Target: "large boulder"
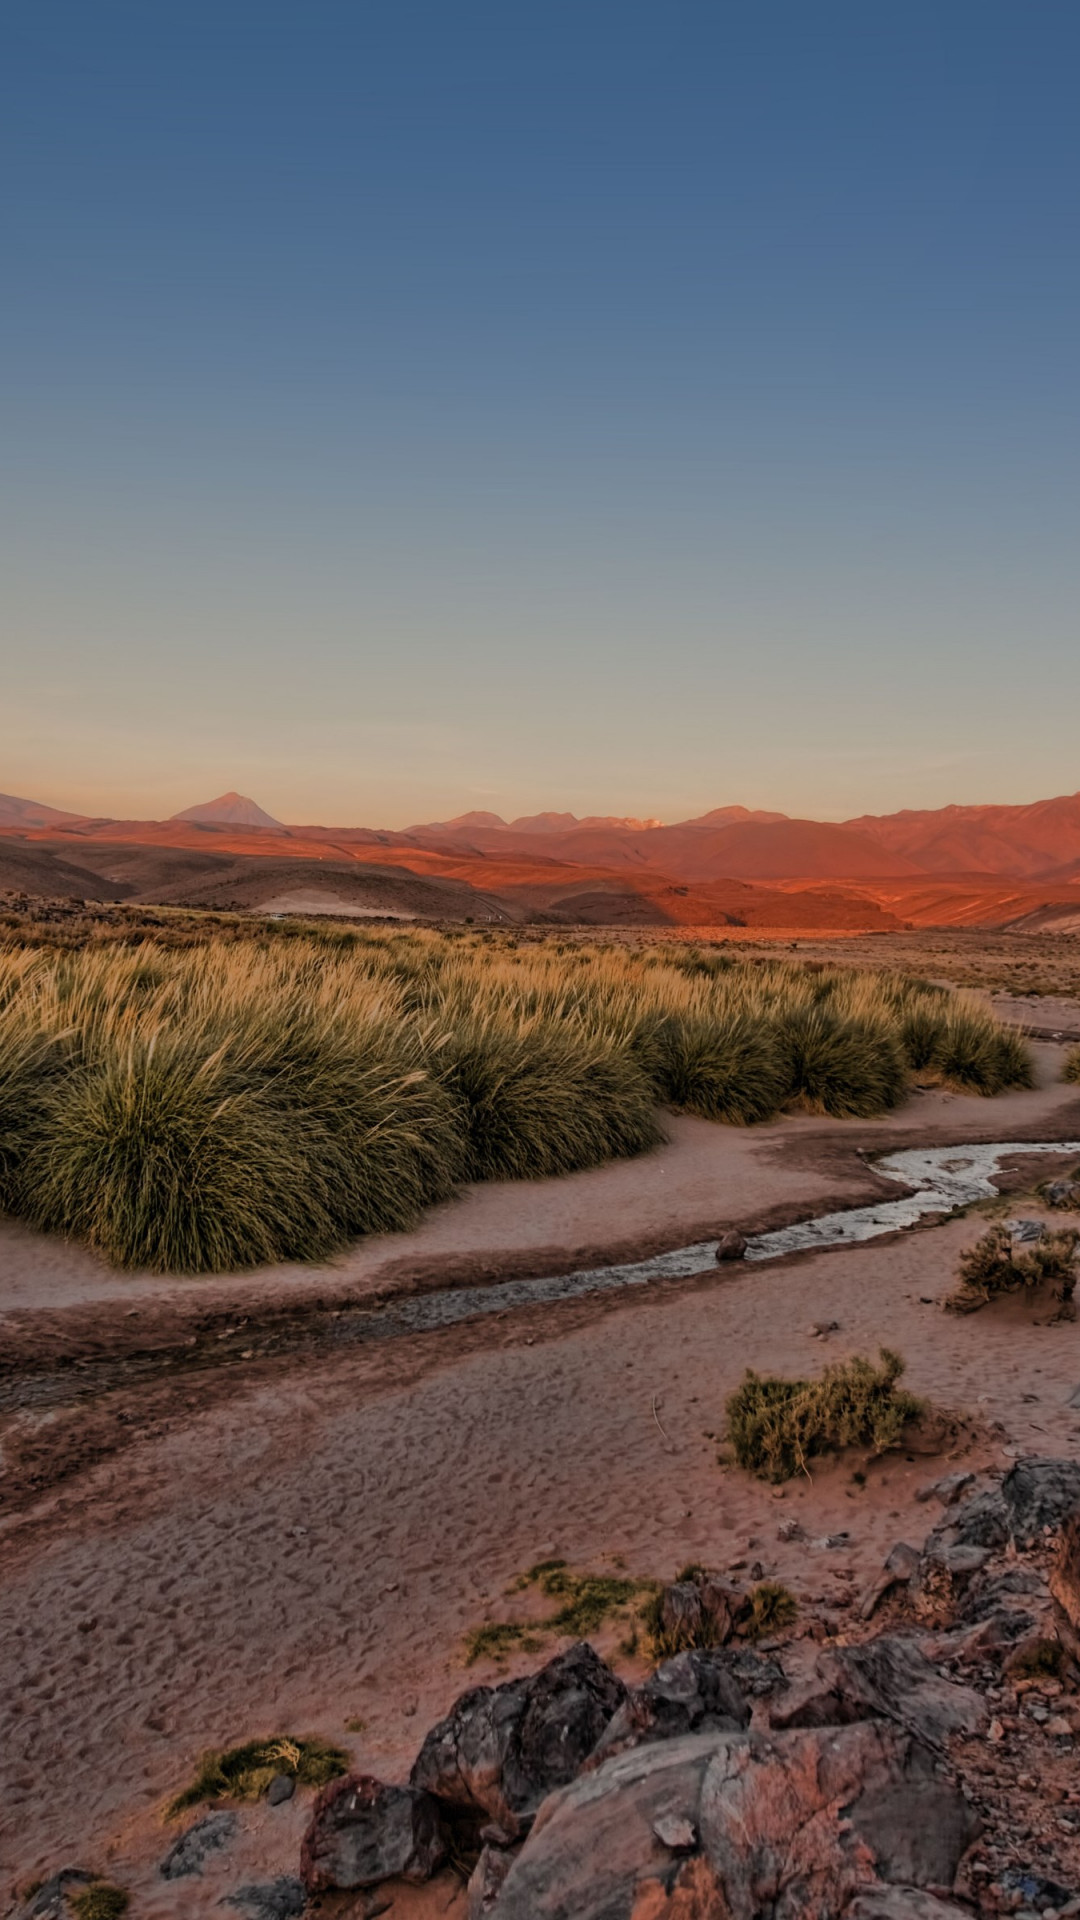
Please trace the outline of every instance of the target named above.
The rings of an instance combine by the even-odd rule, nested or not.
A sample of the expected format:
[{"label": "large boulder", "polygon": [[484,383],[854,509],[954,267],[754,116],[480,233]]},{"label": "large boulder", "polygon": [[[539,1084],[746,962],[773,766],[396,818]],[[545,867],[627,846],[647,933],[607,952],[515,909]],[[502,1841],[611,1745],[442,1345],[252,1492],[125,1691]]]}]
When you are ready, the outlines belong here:
[{"label": "large boulder", "polygon": [[[842,1912],[854,1893],[883,1883],[936,1889],[951,1886],[960,1857],[977,1833],[977,1824],[958,1790],[937,1773],[932,1752],[902,1729],[865,1721],[841,1728],[791,1731],[766,1737],[752,1732],[691,1735],[623,1752],[546,1801],[493,1909],[493,1920],[644,1920],[649,1914],[716,1920],[819,1920]],[[682,1904],[658,1904],[665,1891]]]},{"label": "large boulder", "polygon": [[915,1644],[897,1637],[885,1636],[865,1643],[825,1650],[818,1656],[812,1680],[774,1703],[769,1718],[774,1728],[821,1727],[848,1724],[870,1718],[889,1720],[937,1746],[953,1733],[974,1734],[986,1726],[989,1717],[983,1698],[974,1690],[941,1677]]},{"label": "large boulder", "polygon": [[428,1733],[409,1777],[413,1788],[433,1795],[459,1818],[493,1821],[509,1839],[525,1831],[547,1793],[573,1780],[627,1696],[627,1689],[587,1643],[578,1643],[530,1678],[470,1690],[456,1701],[449,1714]]},{"label": "large boulder", "polygon": [[665,1740],[700,1731],[739,1731],[749,1724],[752,1710],[734,1674],[730,1656],[722,1649],[685,1651],[664,1662],[640,1687],[633,1690],[614,1715],[591,1756],[590,1765],[595,1765],[612,1754],[649,1741]]},{"label": "large boulder", "polygon": [[370,1776],[348,1775],[331,1781],[318,1797],[301,1848],[301,1876],[309,1892],[370,1887],[394,1877],[417,1883],[428,1880],[447,1857],[436,1802],[428,1795],[409,1787],[387,1785]]}]

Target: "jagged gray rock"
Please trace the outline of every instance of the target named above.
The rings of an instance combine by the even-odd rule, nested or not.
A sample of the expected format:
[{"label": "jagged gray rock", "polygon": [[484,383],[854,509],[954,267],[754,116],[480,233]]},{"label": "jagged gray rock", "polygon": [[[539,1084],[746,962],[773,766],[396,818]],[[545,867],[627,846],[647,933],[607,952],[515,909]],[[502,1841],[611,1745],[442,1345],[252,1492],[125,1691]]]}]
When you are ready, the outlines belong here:
[{"label": "jagged gray rock", "polygon": [[66,1920],[70,1913],[67,1894],[89,1885],[98,1877],[88,1870],[76,1866],[60,1870],[45,1880],[18,1910],[16,1920]]},{"label": "jagged gray rock", "polygon": [[650,1741],[664,1740],[699,1731],[739,1731],[750,1723],[751,1708],[733,1673],[731,1660],[724,1650],[689,1649],[662,1663],[640,1688],[634,1689],[616,1712],[587,1762],[593,1767],[613,1753]]},{"label": "jagged gray rock", "polygon": [[430,1795],[408,1787],[387,1785],[369,1776],[348,1776],[332,1781],[320,1794],[302,1844],[301,1876],[309,1892],[370,1887],[394,1877],[416,1883],[428,1880],[447,1857],[436,1803]]},{"label": "jagged gray rock", "polygon": [[446,1807],[466,1817],[494,1819],[511,1837],[524,1831],[547,1793],[572,1781],[627,1696],[627,1689],[587,1643],[578,1643],[530,1678],[470,1690],[455,1702],[449,1714],[428,1732],[409,1777],[413,1787],[434,1795]]},{"label": "jagged gray rock", "polygon": [[234,1838],[238,1825],[237,1817],[233,1812],[221,1811],[207,1815],[190,1827],[171,1847],[159,1867],[159,1874],[169,1881],[201,1874],[204,1863],[210,1854],[223,1848]]},{"label": "jagged gray rock", "polygon": [[239,1910],[247,1920],[295,1920],[305,1912],[307,1905],[307,1893],[301,1881],[291,1876],[280,1876],[272,1882],[243,1886],[223,1898],[218,1904]]},{"label": "jagged gray rock", "polygon": [[1001,1490],[1009,1518],[1009,1531],[1014,1544],[1022,1548],[1033,1546],[1045,1527],[1058,1527],[1080,1509],[1080,1463],[1070,1460],[1049,1458],[1035,1458],[1018,1461],[1005,1476]]},{"label": "jagged gray rock", "polygon": [[888,1719],[937,1746],[954,1733],[974,1734],[987,1724],[989,1715],[982,1697],[970,1688],[942,1678],[913,1641],[887,1635],[861,1644],[825,1650],[816,1658],[814,1678],[775,1703],[769,1717],[774,1728],[821,1727],[849,1724],[868,1718]]}]

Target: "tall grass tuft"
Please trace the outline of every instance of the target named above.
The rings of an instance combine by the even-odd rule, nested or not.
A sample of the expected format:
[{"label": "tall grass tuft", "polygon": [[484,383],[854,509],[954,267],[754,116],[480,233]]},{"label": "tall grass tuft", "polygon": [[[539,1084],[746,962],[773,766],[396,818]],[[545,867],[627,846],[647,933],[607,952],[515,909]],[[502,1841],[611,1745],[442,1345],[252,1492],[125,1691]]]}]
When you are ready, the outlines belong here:
[{"label": "tall grass tuft", "polygon": [[839,1116],[878,1114],[902,1098],[911,1072],[986,1092],[1029,1079],[1026,1048],[977,1000],[899,976],[658,948],[644,952],[433,932],[356,930],[319,938],[268,929],[258,937],[194,946],[112,946],[0,952],[0,1207],[45,1229],[81,1238],[119,1265],[198,1273],[327,1256],[355,1236],[404,1229],[466,1179],[551,1177],[650,1149],[663,1137],[662,1106],[742,1125],[764,1121],[792,1104]]},{"label": "tall grass tuft", "polygon": [[1067,1082],[1080,1083],[1080,1046],[1071,1049],[1067,1055],[1063,1070],[1063,1079]]}]

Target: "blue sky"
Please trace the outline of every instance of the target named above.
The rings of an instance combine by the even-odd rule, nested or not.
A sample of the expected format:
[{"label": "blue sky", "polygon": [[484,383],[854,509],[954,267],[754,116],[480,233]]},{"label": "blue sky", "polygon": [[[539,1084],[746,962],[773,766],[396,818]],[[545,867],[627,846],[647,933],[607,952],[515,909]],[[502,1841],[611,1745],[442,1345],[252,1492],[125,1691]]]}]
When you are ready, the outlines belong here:
[{"label": "blue sky", "polygon": [[473,4],[469,1],[9,0],[0,13],[3,298],[0,302],[0,789],[111,814],[160,814],[235,785],[287,820],[400,824],[482,806],[512,815],[544,806],[678,817],[734,801],[826,817],[958,801],[1023,800],[1077,788],[1080,245],[1079,10],[1072,0],[958,0]]}]

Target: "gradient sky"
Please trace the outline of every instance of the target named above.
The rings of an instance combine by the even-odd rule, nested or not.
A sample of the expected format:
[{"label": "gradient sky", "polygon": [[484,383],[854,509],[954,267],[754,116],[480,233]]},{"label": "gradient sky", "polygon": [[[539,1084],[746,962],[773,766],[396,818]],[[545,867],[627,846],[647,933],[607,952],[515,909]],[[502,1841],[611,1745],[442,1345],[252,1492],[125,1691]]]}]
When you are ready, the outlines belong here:
[{"label": "gradient sky", "polygon": [[547,806],[681,818],[732,801],[824,817],[956,801],[1025,800],[1080,787],[1080,385],[1080,9],[1075,0],[378,0],[6,0],[0,12],[0,380],[0,790],[100,813],[156,816],[237,786],[285,820],[398,825],[482,806],[510,815]]}]

